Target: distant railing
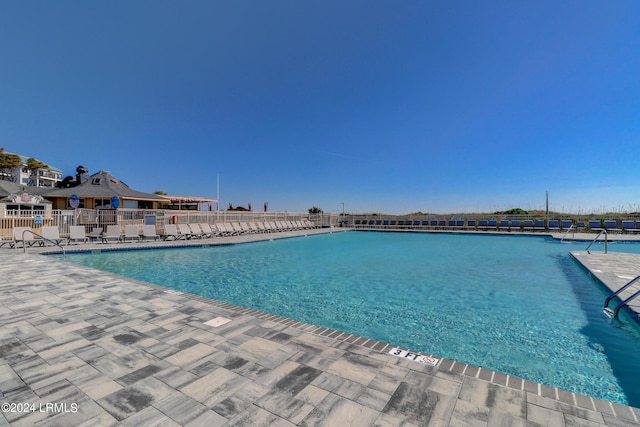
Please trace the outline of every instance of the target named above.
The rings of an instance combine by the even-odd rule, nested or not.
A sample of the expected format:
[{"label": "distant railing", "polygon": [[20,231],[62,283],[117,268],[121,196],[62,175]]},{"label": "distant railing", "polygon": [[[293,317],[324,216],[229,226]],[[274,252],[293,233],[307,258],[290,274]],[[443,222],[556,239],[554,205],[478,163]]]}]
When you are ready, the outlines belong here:
[{"label": "distant railing", "polygon": [[217,222],[249,222],[310,220],[320,226],[338,226],[338,214],[323,214],[311,215],[307,213],[269,212],[212,211],[133,209],[126,208],[116,209],[89,209],[79,208],[74,210],[29,211],[23,215],[18,211],[6,211],[4,217],[0,217],[0,235],[6,239],[11,239],[13,227],[30,227],[35,231],[40,230],[42,226],[57,226],[62,237],[68,237],[71,225],[83,225],[87,234],[95,228],[105,229],[109,225],[136,225],[155,224],[159,232],[164,232],[164,224],[175,224],[204,223],[213,224]]}]

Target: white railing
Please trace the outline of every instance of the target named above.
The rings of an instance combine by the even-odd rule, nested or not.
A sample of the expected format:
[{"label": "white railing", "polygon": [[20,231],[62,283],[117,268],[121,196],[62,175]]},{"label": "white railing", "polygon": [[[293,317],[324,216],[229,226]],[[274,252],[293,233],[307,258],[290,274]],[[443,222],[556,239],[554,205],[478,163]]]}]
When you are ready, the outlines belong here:
[{"label": "white railing", "polygon": [[219,211],[173,210],[133,209],[124,208],[118,209],[106,209],[100,210],[79,208],[75,210],[27,211],[4,211],[4,217],[0,217],[0,236],[11,239],[13,227],[30,227],[38,233],[42,226],[58,226],[61,237],[68,237],[70,225],[84,225],[88,234],[95,228],[101,228],[105,229],[107,225],[134,225],[155,224],[160,232],[164,231],[165,224],[192,223],[203,223],[214,224],[218,222],[250,222],[312,220],[317,226],[338,226],[338,214],[325,214],[311,215],[307,213]]}]

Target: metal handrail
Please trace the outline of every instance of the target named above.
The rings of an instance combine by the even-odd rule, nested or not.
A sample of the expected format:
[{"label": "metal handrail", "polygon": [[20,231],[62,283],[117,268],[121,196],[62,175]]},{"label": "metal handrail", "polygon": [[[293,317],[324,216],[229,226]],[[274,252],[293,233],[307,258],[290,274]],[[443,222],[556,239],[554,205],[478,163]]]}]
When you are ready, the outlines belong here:
[{"label": "metal handrail", "polygon": [[636,292],[631,296],[619,304],[613,311],[613,319],[617,319],[619,311],[621,310],[621,308],[633,299],[640,295],[640,290]]},{"label": "metal handrail", "polygon": [[608,297],[606,299],[604,302],[604,309],[607,309],[610,301],[638,280],[640,280],[640,275],[638,275],[616,291]]},{"label": "metal handrail", "polygon": [[608,253],[608,234],[606,230],[607,229],[602,229],[596,236],[593,240],[587,247],[585,251],[590,254],[589,249],[598,239],[603,232],[605,236],[605,241],[604,254]]},{"label": "metal handrail", "polygon": [[576,228],[575,224],[572,223],[570,227],[566,231],[561,239],[561,242],[563,242],[565,238],[569,233],[572,229],[574,232],[574,239],[575,237],[575,232],[577,228]]},{"label": "metal handrail", "polygon": [[26,253],[25,234],[26,233],[28,232],[41,238],[57,246],[62,250],[63,256],[63,258],[66,254],[65,255],[65,250],[59,243],[52,240],[38,233],[28,229],[24,229],[22,233],[23,252]]},{"label": "metal handrail", "polygon": [[637,291],[631,295],[631,296],[624,300],[619,304],[612,310],[608,308],[608,304],[611,299],[620,292],[625,289],[632,284],[637,280],[640,279],[640,276],[633,279],[624,286],[609,297],[607,299],[605,302],[604,311],[612,317],[612,318],[617,319],[619,314],[619,311],[632,300],[640,295],[640,290]]}]

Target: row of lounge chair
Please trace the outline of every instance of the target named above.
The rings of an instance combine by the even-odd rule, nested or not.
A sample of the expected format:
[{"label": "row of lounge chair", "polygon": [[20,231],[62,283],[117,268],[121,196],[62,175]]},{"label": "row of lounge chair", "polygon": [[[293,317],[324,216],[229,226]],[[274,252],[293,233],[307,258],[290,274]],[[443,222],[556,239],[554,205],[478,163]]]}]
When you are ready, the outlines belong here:
[{"label": "row of lounge chair", "polygon": [[353,224],[357,228],[378,228],[401,229],[446,230],[506,231],[521,231],[525,232],[542,231],[556,232],[569,230],[598,232],[605,230],[611,233],[624,232],[631,233],[640,232],[640,221],[628,220],[616,221],[618,220],[590,220],[587,225],[584,221],[562,220],[511,220],[482,219],[478,220],[473,219],[463,220],[410,220],[356,219]]},{"label": "row of lounge chair", "polygon": [[43,226],[38,232],[34,232],[31,227],[14,227],[12,239],[0,241],[0,247],[6,244],[13,248],[20,244],[24,247],[52,244],[62,245],[77,242],[87,243],[100,241],[104,243],[119,242],[139,242],[151,240],[182,240],[208,238],[218,236],[234,236],[255,233],[265,233],[304,230],[318,228],[312,221],[273,221],[269,222],[239,222],[210,224],[206,223],[178,224],[165,224],[163,233],[159,233],[155,225],[124,225],[108,225],[104,231],[102,227],[94,228],[87,236],[85,226],[69,226],[69,237],[61,237],[57,226]]}]

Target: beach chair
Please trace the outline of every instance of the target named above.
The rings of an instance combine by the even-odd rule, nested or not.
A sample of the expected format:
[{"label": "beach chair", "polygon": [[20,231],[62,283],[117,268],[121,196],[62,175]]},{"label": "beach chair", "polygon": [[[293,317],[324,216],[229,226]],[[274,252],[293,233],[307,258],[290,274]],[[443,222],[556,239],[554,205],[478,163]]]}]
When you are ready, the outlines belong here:
[{"label": "beach chair", "polygon": [[10,236],[4,235],[0,235],[0,247],[4,246],[5,244],[9,245],[10,248],[12,248],[14,243],[13,235],[8,235]]},{"label": "beach chair", "polygon": [[138,242],[140,241],[140,237],[138,225],[125,225],[125,230],[124,237],[121,239],[125,242],[131,240],[129,241],[134,241]]},{"label": "beach chair", "polygon": [[84,226],[70,226],[70,235],[68,244],[72,243],[72,242],[80,240],[84,243],[87,243],[89,239],[87,235],[86,236],[86,231]]},{"label": "beach chair", "polygon": [[106,232],[102,237],[102,242],[104,243],[108,243],[111,241],[120,242],[121,240],[121,226],[119,225],[108,225],[107,228]]},{"label": "beach chair", "polygon": [[225,223],[221,222],[222,223],[216,223],[216,227],[220,236],[229,236],[233,234],[233,232],[232,228]]},{"label": "beach chair", "polygon": [[589,231],[600,232],[603,230],[602,225],[600,220],[589,220],[588,223]]},{"label": "beach chair", "polygon": [[533,227],[534,231],[545,231],[546,229],[544,220],[536,220],[534,221],[534,225]]},{"label": "beach chair", "polygon": [[159,239],[161,237],[157,234],[156,227],[156,226],[152,224],[145,224],[144,226],[143,224],[143,229],[142,234],[140,238],[141,241],[149,240],[153,240],[154,241]]},{"label": "beach chair", "polygon": [[221,236],[230,236],[234,234],[234,231],[229,224],[222,222],[218,223],[216,223],[216,226]]},{"label": "beach chair", "polygon": [[241,224],[237,222],[234,222],[227,224],[227,228],[230,225],[234,235],[240,235],[245,234],[245,232],[240,225]]},{"label": "beach chair", "polygon": [[521,225],[522,225],[520,220],[512,220],[511,223],[510,227],[510,231],[522,231],[521,229]]},{"label": "beach chair", "polygon": [[471,230],[476,230],[476,226],[477,226],[476,220],[472,219],[468,219],[470,220],[467,220],[467,224],[466,229]]},{"label": "beach chair", "polygon": [[282,229],[278,223],[277,221],[273,221],[269,223],[271,226],[271,230],[275,232],[276,231],[282,231]]},{"label": "beach chair", "polygon": [[487,226],[487,230],[496,230],[497,228],[497,220],[495,219],[490,219],[488,222]]},{"label": "beach chair", "polygon": [[68,239],[60,237],[59,230],[58,226],[43,226],[41,230],[41,234],[44,239],[43,246],[48,242],[54,242],[59,245],[62,245],[62,242],[66,242],[68,245]]},{"label": "beach chair", "polygon": [[621,230],[618,226],[616,220],[605,220],[604,223],[604,227],[607,231],[608,232],[613,233],[617,233],[621,232]]},{"label": "beach chair", "polygon": [[192,223],[188,224],[188,226],[191,232],[192,236],[192,237],[196,238],[201,239],[205,237],[205,233],[201,228],[199,223]]},{"label": "beach chair", "polygon": [[237,225],[234,227],[233,223],[224,223],[221,225],[226,228],[227,234],[227,235],[231,236],[235,236],[239,235],[241,231]]},{"label": "beach chair", "polygon": [[557,220],[549,220],[548,225],[548,230],[551,231],[558,231],[560,230],[559,221]]},{"label": "beach chair", "polygon": [[529,232],[533,231],[534,227],[534,225],[533,220],[524,220],[523,223],[523,231]]},{"label": "beach chair", "polygon": [[213,237],[215,233],[214,231],[208,223],[200,223],[199,225],[201,229],[203,234],[203,238],[209,238]]},{"label": "beach chair", "polygon": [[13,227],[13,243],[9,245],[12,248],[17,248],[17,243],[22,243],[23,248],[27,246],[32,246],[35,244],[43,245],[43,239],[34,235],[31,227]]},{"label": "beach chair", "polygon": [[187,240],[192,238],[196,236],[192,233],[192,232],[188,224],[176,224],[179,233],[183,238]]},{"label": "beach chair", "polygon": [[239,225],[241,229],[243,234],[251,234],[254,232],[252,228],[250,227],[249,227],[248,223],[244,222],[240,222]]},{"label": "beach chair", "polygon": [[[282,231],[291,231],[291,227],[288,225],[286,221],[276,221],[277,225],[279,226]],[[370,220],[369,223],[370,226],[373,225],[373,220]]]},{"label": "beach chair", "polygon": [[573,220],[561,220],[561,226],[562,230],[568,230],[573,224]]},{"label": "beach chair", "polygon": [[256,233],[264,233],[265,231],[264,224],[260,222],[250,222],[249,225],[250,226],[254,229]]},{"label": "beach chair", "polygon": [[89,235],[89,241],[97,241],[102,239],[103,229],[102,227],[94,227],[91,231]]},{"label": "beach chair", "polygon": [[640,232],[640,228],[637,227],[637,222],[636,222],[632,220],[623,220],[622,223],[622,228],[623,232],[630,233]]},{"label": "beach chair", "polygon": [[480,219],[479,221],[478,219],[478,227],[476,227],[480,230],[487,230],[488,228],[488,220],[484,219]]},{"label": "beach chair", "polygon": [[161,237],[164,241],[171,240],[178,240],[182,238],[180,234],[176,225],[174,224],[165,224],[164,229],[164,233]]},{"label": "beach chair", "polygon": [[509,220],[501,220],[498,227],[499,230],[504,230],[509,231]]}]

